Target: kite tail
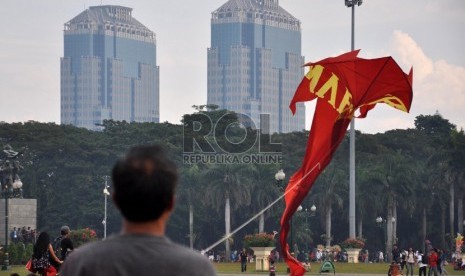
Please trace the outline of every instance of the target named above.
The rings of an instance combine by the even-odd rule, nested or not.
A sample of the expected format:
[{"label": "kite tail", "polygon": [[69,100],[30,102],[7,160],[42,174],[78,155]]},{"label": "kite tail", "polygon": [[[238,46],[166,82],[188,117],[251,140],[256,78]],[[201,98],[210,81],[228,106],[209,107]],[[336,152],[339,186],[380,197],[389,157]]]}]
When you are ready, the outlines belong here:
[{"label": "kite tail", "polygon": [[[321,164],[317,163],[307,172],[303,175],[303,170],[299,169],[291,178],[289,182],[284,195],[285,197],[286,208],[281,219],[280,241],[283,257],[289,267],[292,276],[301,276],[305,274],[306,270],[302,263],[290,254],[289,249],[290,248],[287,242],[287,237],[289,232],[290,226],[289,222],[298,207],[307,194],[313,183],[314,179],[311,180],[311,184],[304,187],[300,184],[304,181],[308,179],[312,172],[318,174],[321,169]],[[288,199],[289,196],[294,197],[293,201]]]},{"label": "kite tail", "polygon": [[282,223],[280,235],[280,241],[281,245],[285,244],[287,246],[284,248],[282,248],[282,254],[285,261],[289,267],[290,268],[291,276],[300,276],[304,275],[306,271],[303,265],[289,253],[289,246],[286,241],[288,232],[289,230],[289,221],[285,221],[283,225]]}]

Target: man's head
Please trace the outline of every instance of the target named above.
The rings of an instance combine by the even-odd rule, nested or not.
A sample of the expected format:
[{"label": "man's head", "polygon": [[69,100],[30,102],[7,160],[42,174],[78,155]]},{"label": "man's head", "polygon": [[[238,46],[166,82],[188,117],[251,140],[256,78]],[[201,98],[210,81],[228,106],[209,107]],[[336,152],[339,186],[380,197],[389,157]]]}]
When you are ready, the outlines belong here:
[{"label": "man's head", "polygon": [[112,171],[113,191],[113,199],[125,219],[131,222],[146,222],[156,220],[166,211],[171,211],[177,182],[177,173],[175,164],[169,160],[160,146],[137,146],[130,149],[124,157],[117,161]]},{"label": "man's head", "polygon": [[70,229],[69,227],[65,225],[66,226],[62,226],[60,230],[61,235],[64,236],[69,234],[70,233]]}]

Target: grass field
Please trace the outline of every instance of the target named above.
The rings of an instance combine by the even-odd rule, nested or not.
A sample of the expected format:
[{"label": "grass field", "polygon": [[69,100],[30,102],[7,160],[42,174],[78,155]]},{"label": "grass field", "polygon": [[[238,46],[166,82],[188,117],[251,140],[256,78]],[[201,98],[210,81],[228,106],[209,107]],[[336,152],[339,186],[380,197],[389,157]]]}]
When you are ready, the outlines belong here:
[{"label": "grass field", "polygon": [[[361,263],[353,264],[343,263],[339,263],[335,262],[336,274],[341,273],[357,273],[370,275],[373,274],[382,274],[387,275],[388,268],[388,264],[371,263],[369,264]],[[215,263],[218,273],[240,273],[240,263]],[[319,274],[320,263],[311,263],[312,270],[305,275],[315,275]],[[449,275],[465,275],[465,271],[454,271],[452,265],[447,265],[446,269]],[[277,263],[277,274],[286,274],[287,267],[285,263]],[[255,263],[249,263],[247,266],[247,272],[252,273],[257,273],[255,270]],[[416,266],[414,273],[414,275],[418,275],[418,269]],[[406,273],[405,268],[404,270],[404,276]],[[322,274],[325,275],[331,275],[332,273],[328,274]],[[264,272],[265,275],[269,273]]]},{"label": "grass field", "polygon": [[[388,264],[367,264],[361,263],[357,264],[339,263],[334,263],[336,268],[336,275],[340,273],[354,273],[371,275],[374,274],[382,274],[387,275],[388,268]],[[240,273],[240,263],[215,263],[218,273]],[[26,276],[28,273],[24,267],[25,266],[12,266],[10,271],[0,271],[0,276],[8,276],[12,273],[16,272],[21,276]],[[306,275],[318,275],[319,273],[320,263],[311,263],[312,269],[310,272],[306,273]],[[285,263],[277,263],[277,274],[285,275],[286,273],[287,267]],[[465,271],[454,271],[452,265],[447,265],[446,269],[450,275],[465,275]],[[252,273],[256,274],[255,267],[255,263],[249,263],[247,266],[247,273],[242,273],[245,274]],[[415,272],[414,275],[418,275],[418,268],[415,268]],[[268,275],[268,272],[263,272],[264,275]],[[322,274],[325,275],[333,275],[332,274]],[[405,269],[404,274],[405,276]]]}]

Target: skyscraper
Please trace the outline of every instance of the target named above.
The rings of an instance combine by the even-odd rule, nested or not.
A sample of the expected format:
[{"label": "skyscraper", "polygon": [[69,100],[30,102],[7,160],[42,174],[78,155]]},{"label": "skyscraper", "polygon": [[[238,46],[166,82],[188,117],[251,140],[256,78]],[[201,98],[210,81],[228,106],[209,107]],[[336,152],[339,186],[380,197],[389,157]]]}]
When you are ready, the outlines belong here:
[{"label": "skyscraper", "polygon": [[301,55],[301,36],[300,21],[279,6],[278,0],[230,0],[212,13],[211,24],[211,46],[208,50],[208,104],[215,104],[222,108],[249,115],[258,126],[260,119],[260,114],[270,114],[270,132],[283,132],[300,131],[305,128],[305,105],[300,105],[294,117],[288,107],[294,93],[304,73],[302,66],[305,60]]},{"label": "skyscraper", "polygon": [[159,68],[156,64],[156,42],[154,33],[132,17],[132,9],[127,7],[106,5],[91,7],[78,15],[64,25],[64,56],[61,60],[61,123],[74,125],[91,129],[99,129],[97,125],[102,123],[104,119],[133,122],[159,122]]}]

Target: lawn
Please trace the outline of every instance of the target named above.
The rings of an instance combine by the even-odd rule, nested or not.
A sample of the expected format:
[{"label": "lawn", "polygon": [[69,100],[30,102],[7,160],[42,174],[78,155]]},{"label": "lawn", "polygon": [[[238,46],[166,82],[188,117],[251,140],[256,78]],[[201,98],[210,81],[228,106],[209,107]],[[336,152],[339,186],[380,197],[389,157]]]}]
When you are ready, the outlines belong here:
[{"label": "lawn", "polygon": [[[387,275],[388,268],[388,264],[371,263],[367,264],[363,263],[352,264],[344,263],[339,263],[335,262],[334,264],[336,269],[336,275],[339,273],[357,273],[370,275],[371,274],[382,274]],[[240,263],[215,263],[218,273],[240,273]],[[306,273],[306,275],[315,275],[319,274],[319,270],[321,265],[320,263],[311,263],[312,268],[310,272]],[[287,266],[286,264],[281,262],[277,264],[277,274],[286,274]],[[465,275],[465,271],[454,271],[452,265],[447,265],[446,269],[450,275]],[[255,270],[255,263],[248,263],[247,268],[247,272],[252,273],[257,273]],[[418,267],[416,267],[413,275],[418,275]],[[324,275],[332,275],[332,273],[328,274],[322,274]],[[406,274],[404,268],[404,275]],[[265,275],[269,273],[264,272]]]}]

